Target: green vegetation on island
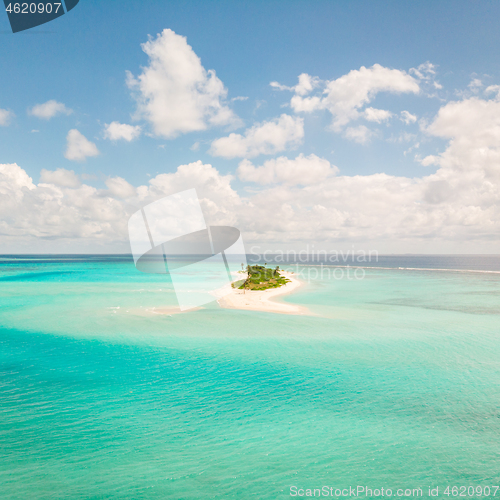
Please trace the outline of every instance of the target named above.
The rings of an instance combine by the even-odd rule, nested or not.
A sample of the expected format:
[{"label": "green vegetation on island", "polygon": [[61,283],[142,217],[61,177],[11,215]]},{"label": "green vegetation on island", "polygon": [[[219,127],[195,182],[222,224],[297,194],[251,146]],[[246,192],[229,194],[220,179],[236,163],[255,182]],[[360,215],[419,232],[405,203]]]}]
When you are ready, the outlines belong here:
[{"label": "green vegetation on island", "polygon": [[257,265],[252,266],[248,265],[246,270],[247,274],[247,278],[244,280],[239,280],[232,284],[233,288],[236,288],[246,290],[263,290],[271,288],[278,288],[291,281],[279,274],[279,265],[274,269],[263,266]]}]

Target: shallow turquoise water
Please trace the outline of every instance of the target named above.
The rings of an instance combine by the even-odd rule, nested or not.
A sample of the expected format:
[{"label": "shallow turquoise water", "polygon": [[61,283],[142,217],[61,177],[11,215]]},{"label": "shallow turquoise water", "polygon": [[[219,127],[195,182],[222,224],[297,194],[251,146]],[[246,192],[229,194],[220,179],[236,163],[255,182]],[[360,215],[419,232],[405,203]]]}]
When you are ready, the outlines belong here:
[{"label": "shallow turquoise water", "polygon": [[139,498],[199,499],[214,498],[289,498],[291,486],[306,488],[365,486],[373,488],[421,488],[427,497],[428,486],[440,486],[440,498],[446,485],[499,485],[500,442],[500,274],[388,269],[367,269],[364,280],[315,279],[285,300],[309,307],[315,316],[300,317],[219,309],[215,303],[199,311],[168,316],[152,314],[151,307],[175,306],[175,295],[164,277],[139,274],[127,259],[89,258],[76,260],[4,260],[0,265],[0,498]]}]

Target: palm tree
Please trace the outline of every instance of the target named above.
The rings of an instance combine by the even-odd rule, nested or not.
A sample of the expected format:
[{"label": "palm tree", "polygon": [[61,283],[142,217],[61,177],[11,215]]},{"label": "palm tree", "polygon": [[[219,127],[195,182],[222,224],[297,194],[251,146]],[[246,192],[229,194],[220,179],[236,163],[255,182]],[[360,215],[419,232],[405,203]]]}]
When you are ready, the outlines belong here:
[{"label": "palm tree", "polygon": [[247,265],[247,277],[243,285],[245,295],[246,291],[247,285],[249,286],[250,282],[251,270],[251,266],[249,265]]}]

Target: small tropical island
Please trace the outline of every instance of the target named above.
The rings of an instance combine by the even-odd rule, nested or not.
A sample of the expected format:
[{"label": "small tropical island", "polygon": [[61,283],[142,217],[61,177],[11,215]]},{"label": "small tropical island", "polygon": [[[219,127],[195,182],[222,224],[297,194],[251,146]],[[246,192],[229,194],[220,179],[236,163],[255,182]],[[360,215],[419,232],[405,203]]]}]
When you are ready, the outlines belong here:
[{"label": "small tropical island", "polygon": [[232,293],[228,293],[218,299],[219,305],[224,308],[276,313],[302,315],[311,313],[306,307],[280,301],[272,300],[281,296],[291,293],[303,284],[291,271],[280,270],[279,265],[275,268],[269,268],[265,265],[249,265],[245,268],[243,263],[241,271],[234,273],[235,277],[244,274],[243,278],[232,283]]},{"label": "small tropical island", "polygon": [[[238,280],[232,284],[233,287],[241,290],[252,290],[259,291],[274,288],[278,288],[290,282],[290,280],[279,274],[279,265],[274,269],[259,265],[252,266],[248,265],[246,270],[247,276],[246,280]],[[246,271],[240,271],[242,273]]]}]

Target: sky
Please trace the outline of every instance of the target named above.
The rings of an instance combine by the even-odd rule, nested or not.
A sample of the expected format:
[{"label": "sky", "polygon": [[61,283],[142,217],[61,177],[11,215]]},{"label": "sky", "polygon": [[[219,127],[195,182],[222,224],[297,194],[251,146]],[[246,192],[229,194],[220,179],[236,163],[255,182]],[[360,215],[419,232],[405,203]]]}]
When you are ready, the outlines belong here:
[{"label": "sky", "polygon": [[498,2],[274,1],[82,1],[71,12],[45,25],[13,35],[5,12],[0,15],[0,253],[129,252],[127,222],[132,213],[163,196],[196,187],[208,223],[234,225],[242,231],[248,249],[352,249],[390,253],[500,253],[500,62],[497,54],[500,43]]}]

